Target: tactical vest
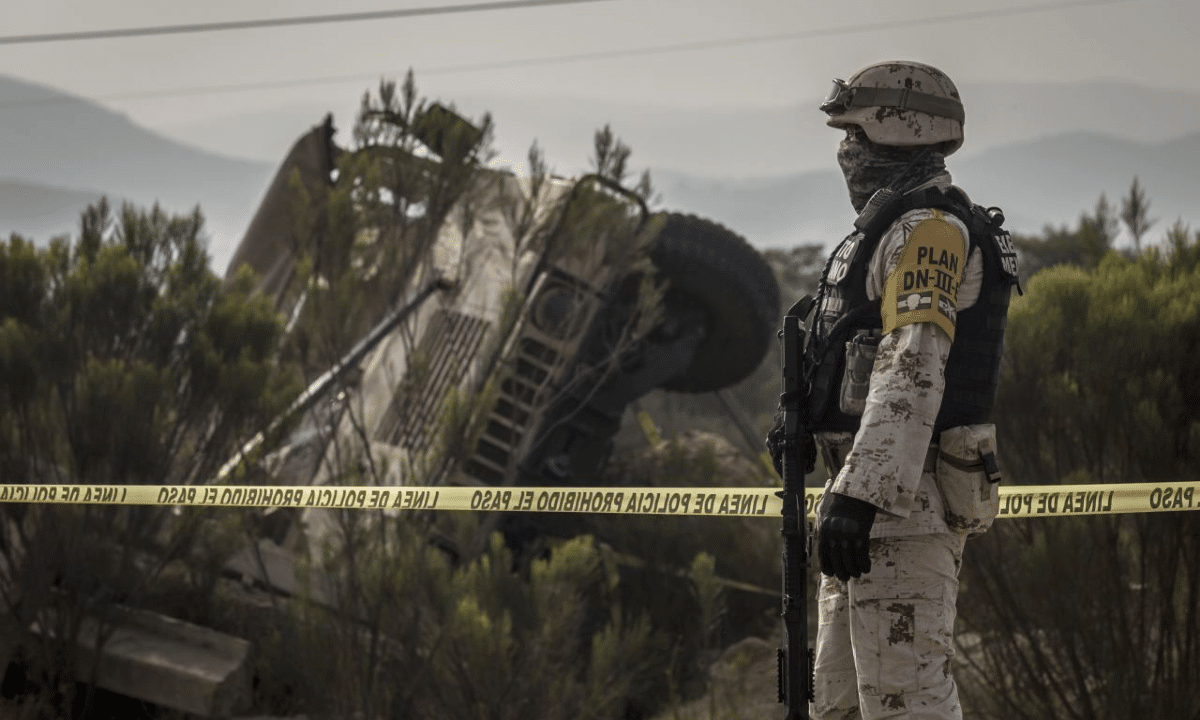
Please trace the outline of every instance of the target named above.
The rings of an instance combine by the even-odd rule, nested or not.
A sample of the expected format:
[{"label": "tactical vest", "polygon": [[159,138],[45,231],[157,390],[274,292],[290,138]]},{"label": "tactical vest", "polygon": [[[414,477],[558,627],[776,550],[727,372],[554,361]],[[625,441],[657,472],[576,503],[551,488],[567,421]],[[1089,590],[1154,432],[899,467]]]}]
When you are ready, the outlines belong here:
[{"label": "tactical vest", "polygon": [[846,237],[831,255],[823,273],[805,355],[810,377],[809,416],[813,431],[857,431],[861,416],[844,412],[840,406],[848,343],[871,337],[862,331],[881,331],[880,301],[867,299],[866,281],[870,259],[885,232],[903,213],[916,209],[935,209],[957,216],[968,229],[971,253],[977,248],[982,255],[983,278],[979,296],[973,307],[958,311],[954,337],[945,370],[945,392],[934,427],[935,435],[948,428],[989,422],[996,394],[1007,313],[1012,286],[1020,290],[1016,252],[1008,232],[1001,228],[1004,219],[999,209],[972,204],[963,191],[953,186],[946,189],[931,187],[892,197],[886,190],[876,194],[855,223],[855,231]]}]

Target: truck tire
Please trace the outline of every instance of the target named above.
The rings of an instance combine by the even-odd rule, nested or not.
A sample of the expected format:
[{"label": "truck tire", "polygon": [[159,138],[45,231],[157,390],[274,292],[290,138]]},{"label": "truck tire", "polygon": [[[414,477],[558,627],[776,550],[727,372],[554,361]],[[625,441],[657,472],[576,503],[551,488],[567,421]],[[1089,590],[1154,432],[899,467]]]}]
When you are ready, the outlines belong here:
[{"label": "truck tire", "polygon": [[669,390],[695,393],[715,391],[734,384],[749,376],[760,364],[773,343],[779,323],[779,289],[773,271],[760,255],[744,238],[718,223],[692,215],[667,213],[662,231],[650,247],[650,256],[660,275],[671,283],[666,298],[668,307],[701,306],[709,316],[708,333],[697,349],[693,362],[684,374],[676,376],[661,387]]}]

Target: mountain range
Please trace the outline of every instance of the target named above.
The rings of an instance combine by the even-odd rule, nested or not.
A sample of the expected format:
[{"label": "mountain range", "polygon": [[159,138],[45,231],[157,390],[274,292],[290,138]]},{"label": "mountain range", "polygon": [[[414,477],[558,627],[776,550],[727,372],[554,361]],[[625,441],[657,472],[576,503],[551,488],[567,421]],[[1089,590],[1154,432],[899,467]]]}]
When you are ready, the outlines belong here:
[{"label": "mountain range", "polygon": [[[463,93],[444,96],[429,90],[429,96],[454,105],[467,117],[478,118],[490,111],[495,125],[495,143],[502,156],[521,162],[535,138],[552,165],[568,175],[587,165],[593,131],[606,124],[634,149],[630,162],[639,167],[711,177],[762,177],[829,168],[840,134],[824,126],[818,97],[781,99],[778,105],[755,107],[682,107],[630,100],[542,94],[515,85],[505,91]],[[961,85],[967,110],[965,158],[995,148],[1066,133],[1098,133],[1138,142],[1159,143],[1200,131],[1200,93],[1176,88],[1164,90],[1123,82],[1058,83],[981,82]],[[194,118],[156,127],[167,135],[215,152],[274,163],[287,151],[292,139],[327,112],[333,112],[340,128],[339,142],[347,143],[360,96],[356,93],[315,92],[311,98],[272,103],[264,97],[254,110],[224,111],[199,107]],[[418,91],[426,90],[418,75]]]},{"label": "mountain range", "polygon": [[77,230],[79,213],[91,200],[106,194],[112,202],[129,201],[146,207],[158,202],[166,209],[183,214],[200,204],[211,239],[210,250],[217,268],[226,262],[244,231],[274,171],[273,163],[243,160],[196,148],[139,126],[126,117],[91,102],[66,95],[52,89],[0,76],[0,236],[17,231],[38,241]]},{"label": "mountain range", "polygon": [[[199,204],[207,219],[214,270],[222,272],[290,143],[324,116],[319,104],[225,119],[172,131],[186,141],[141,127],[123,115],[53,89],[0,75],[0,236],[16,231],[39,241],[75,230],[82,207],[101,195],[184,213]],[[558,172],[572,176],[586,171],[592,130],[607,123],[633,148],[632,166],[649,167],[662,208],[694,213],[722,222],[760,248],[832,241],[842,236],[854,217],[833,157],[837,136],[801,105],[734,113],[724,110],[675,112],[567,99],[475,96],[456,104],[472,118],[492,107],[501,159],[516,168],[534,137]],[[1072,224],[1104,194],[1117,204],[1136,175],[1151,201],[1150,216],[1159,220],[1146,239],[1152,241],[1175,220],[1200,221],[1200,94],[1098,83],[1070,85],[993,84],[974,90],[967,126],[968,146],[947,161],[954,178],[980,203],[1003,207],[1012,230],[1035,234],[1047,224]],[[343,144],[353,117],[335,117]],[[255,153],[247,153],[246,138],[254,139]],[[799,132],[801,122],[815,125],[811,132]]]},{"label": "mountain range", "polygon": [[[1200,216],[1200,132],[1160,143],[1142,143],[1099,134],[1076,132],[996,148],[971,156],[946,160],[955,183],[964,188],[975,202],[1003,209],[1009,230],[1027,234],[1038,234],[1047,226],[1075,225],[1084,212],[1092,212],[1102,194],[1118,209],[1136,175],[1150,202],[1150,217],[1157,220],[1145,240],[1152,242],[1179,218],[1194,227]],[[715,180],[675,173],[655,173],[657,188],[668,205],[710,216],[729,225],[761,247],[788,246],[812,242],[826,244],[843,236],[855,218],[839,170],[831,169],[764,178]]]}]

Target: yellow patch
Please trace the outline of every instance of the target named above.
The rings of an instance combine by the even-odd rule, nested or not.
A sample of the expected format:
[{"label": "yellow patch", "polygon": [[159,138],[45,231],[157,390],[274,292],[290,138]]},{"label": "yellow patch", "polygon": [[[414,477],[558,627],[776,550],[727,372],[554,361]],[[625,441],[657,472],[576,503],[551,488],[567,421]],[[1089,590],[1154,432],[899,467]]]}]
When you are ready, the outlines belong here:
[{"label": "yellow patch", "polygon": [[966,260],[966,243],[962,233],[935,211],[935,217],[919,222],[908,235],[898,264],[888,277],[884,287],[881,308],[884,334],[889,333],[898,327],[919,322],[933,322],[954,340],[959,286],[964,276]]}]

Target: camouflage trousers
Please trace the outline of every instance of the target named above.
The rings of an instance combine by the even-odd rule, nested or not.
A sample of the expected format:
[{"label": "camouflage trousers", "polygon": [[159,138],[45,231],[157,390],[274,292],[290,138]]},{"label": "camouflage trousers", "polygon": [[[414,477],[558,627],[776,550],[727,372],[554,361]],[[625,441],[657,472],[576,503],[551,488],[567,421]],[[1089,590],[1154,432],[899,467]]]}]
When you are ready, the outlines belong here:
[{"label": "camouflage trousers", "polygon": [[951,667],[958,584],[965,534],[947,533],[871,539],[872,570],[859,578],[844,582],[822,575],[819,592],[819,624],[816,641],[815,695],[811,710],[812,720],[878,720],[884,718],[904,718],[912,720],[961,720],[962,715]]}]

